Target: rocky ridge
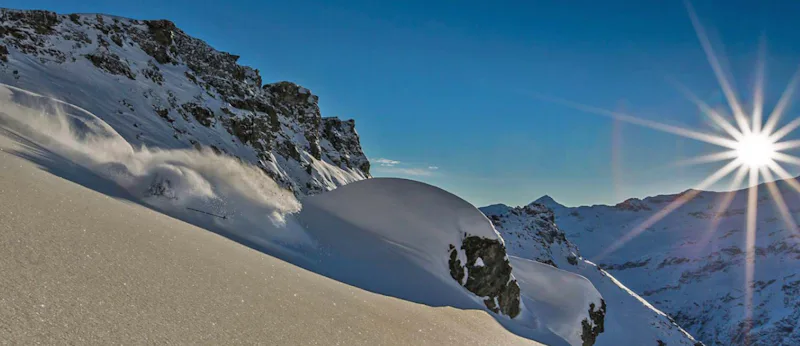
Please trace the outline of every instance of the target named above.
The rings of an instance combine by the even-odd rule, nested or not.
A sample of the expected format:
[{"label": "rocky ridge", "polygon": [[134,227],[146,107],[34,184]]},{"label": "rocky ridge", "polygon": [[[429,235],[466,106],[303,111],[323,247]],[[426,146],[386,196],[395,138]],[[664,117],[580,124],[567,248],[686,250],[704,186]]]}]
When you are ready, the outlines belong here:
[{"label": "rocky ridge", "polygon": [[53,96],[89,110],[109,124],[131,143],[156,148],[210,147],[217,152],[237,157],[256,165],[278,182],[298,195],[313,194],[369,177],[370,163],[362,152],[354,121],[321,117],[317,96],[307,89],[290,82],[263,84],[258,70],[238,64],[239,56],[216,50],[201,40],[190,36],[167,20],[138,20],[98,14],[58,14],[46,11],[27,11],[0,9],[0,82]]}]

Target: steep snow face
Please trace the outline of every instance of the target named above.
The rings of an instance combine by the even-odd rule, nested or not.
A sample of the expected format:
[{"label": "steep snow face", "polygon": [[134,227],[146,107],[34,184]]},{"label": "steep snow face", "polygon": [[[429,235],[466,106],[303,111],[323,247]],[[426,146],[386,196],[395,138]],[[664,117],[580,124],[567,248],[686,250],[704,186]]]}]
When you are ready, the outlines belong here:
[{"label": "steep snow face", "polygon": [[102,119],[132,146],[165,149],[204,147],[241,159],[262,169],[280,185],[300,195],[316,193],[369,177],[369,163],[362,151],[353,121],[321,117],[317,97],[308,90],[288,82],[263,85],[257,70],[237,64],[238,56],[215,50],[202,41],[189,36],[169,21],[143,21],[103,15],[61,15],[44,11],[21,11],[0,9],[0,82],[56,98],[82,108]]},{"label": "steep snow face", "polygon": [[[512,256],[515,272],[520,268],[519,261],[527,259],[568,272],[577,274],[595,287],[602,297],[604,316],[602,324],[592,323],[591,319],[587,320],[588,326],[582,331],[581,340],[592,340],[598,345],[657,345],[659,341],[672,345],[695,345],[696,341],[667,316],[630,290],[608,273],[580,257],[579,248],[569,241],[560,227],[555,224],[555,212],[541,203],[535,202],[523,207],[510,207],[502,205],[494,205],[481,209],[493,223],[506,242],[508,253]],[[590,306],[581,301],[574,301],[570,304],[583,304],[584,312],[599,311],[600,305]],[[527,277],[516,273],[521,286],[525,288]]]},{"label": "steep snow face", "polygon": [[[756,231],[754,277],[751,288],[753,292],[752,320],[746,320],[745,302],[746,214],[746,190],[736,192],[729,208],[724,211],[719,209],[725,193],[701,192],[695,198],[646,229],[614,252],[607,254],[609,248],[681,195],[668,195],[652,197],[641,200],[631,199],[615,206],[600,206],[569,208],[556,211],[557,221],[569,239],[579,245],[582,253],[616,276],[630,288],[673,317],[679,324],[705,343],[713,345],[743,344],[764,345],[800,345],[800,249],[798,232],[785,224],[767,188],[762,184],[759,189]],[[800,199],[796,192],[783,181],[776,185],[782,191],[792,217],[796,217]]]}]

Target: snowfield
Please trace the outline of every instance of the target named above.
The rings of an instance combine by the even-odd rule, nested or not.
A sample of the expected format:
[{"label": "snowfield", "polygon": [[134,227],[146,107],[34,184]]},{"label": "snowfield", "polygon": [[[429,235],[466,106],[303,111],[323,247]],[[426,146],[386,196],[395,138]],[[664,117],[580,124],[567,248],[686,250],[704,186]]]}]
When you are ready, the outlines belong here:
[{"label": "snowfield", "polygon": [[[583,345],[584,324],[596,325],[589,308],[603,304],[600,295],[588,281],[577,275],[506,256],[502,239],[487,218],[469,203],[445,191],[423,183],[400,179],[370,179],[350,184],[329,192],[297,200],[292,193],[282,189],[265,174],[244,162],[204,149],[154,149],[132,146],[110,126],[90,112],[69,104],[10,86],[0,86],[0,122],[5,134],[23,147],[3,154],[24,158],[57,175],[88,187],[183,220],[337,281],[371,292],[433,307],[453,307],[462,310],[484,310],[509,331],[522,337],[552,345]],[[492,287],[513,293],[518,286],[518,302],[488,289]],[[503,308],[514,304],[519,311],[510,316]],[[509,271],[499,286],[492,279],[502,278],[503,267]],[[454,274],[463,269],[463,276],[457,281]],[[522,278],[519,287],[515,274]]]}]

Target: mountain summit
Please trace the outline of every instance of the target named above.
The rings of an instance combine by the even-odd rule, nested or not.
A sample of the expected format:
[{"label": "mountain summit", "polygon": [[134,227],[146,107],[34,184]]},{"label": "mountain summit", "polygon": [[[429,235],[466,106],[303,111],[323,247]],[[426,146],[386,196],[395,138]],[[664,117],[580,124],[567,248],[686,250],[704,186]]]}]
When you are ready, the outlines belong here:
[{"label": "mountain summit", "polygon": [[541,204],[551,209],[555,209],[564,208],[565,206],[555,201],[552,197],[548,195],[544,195],[533,202],[530,204],[532,204],[536,203]]}]

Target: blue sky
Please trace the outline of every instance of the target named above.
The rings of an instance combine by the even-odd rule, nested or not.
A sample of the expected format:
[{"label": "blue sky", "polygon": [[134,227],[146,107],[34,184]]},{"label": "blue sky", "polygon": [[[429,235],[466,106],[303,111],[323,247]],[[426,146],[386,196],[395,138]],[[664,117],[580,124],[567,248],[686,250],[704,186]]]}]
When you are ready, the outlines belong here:
[{"label": "blue sky", "polygon": [[[241,55],[241,62],[259,69],[265,81],[291,80],[319,94],[323,115],[355,118],[365,152],[373,161],[373,175],[414,178],[440,186],[478,205],[500,202],[519,206],[547,193],[566,205],[615,203],[625,198],[676,192],[692,187],[720,165],[685,167],[673,165],[675,161],[714,150],[712,146],[575,110],[536,96],[558,97],[613,110],[623,110],[643,118],[714,132],[695,107],[666,80],[676,79],[712,105],[722,105],[724,101],[681,1],[610,2],[580,1],[240,1],[140,1],[5,0],[1,6],[15,8],[39,8],[63,12],[99,12],[142,19],[168,18],[191,35],[204,39],[218,49]],[[735,79],[740,97],[749,102],[759,36],[767,37],[767,105],[774,104],[800,60],[800,29],[794,16],[800,5],[788,2],[700,1],[694,6]]]}]

